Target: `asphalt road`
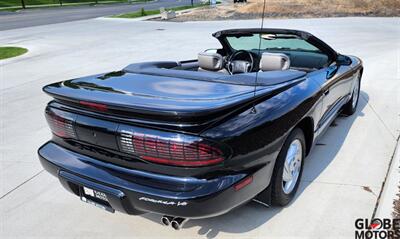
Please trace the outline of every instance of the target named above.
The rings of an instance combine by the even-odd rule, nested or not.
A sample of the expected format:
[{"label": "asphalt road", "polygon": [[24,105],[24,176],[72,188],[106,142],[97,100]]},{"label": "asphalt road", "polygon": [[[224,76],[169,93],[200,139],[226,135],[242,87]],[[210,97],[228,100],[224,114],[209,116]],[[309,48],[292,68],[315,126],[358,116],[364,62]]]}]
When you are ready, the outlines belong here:
[{"label": "asphalt road", "polygon": [[[159,9],[161,7],[173,7],[185,5],[189,5],[192,1],[188,0],[154,0],[156,1],[133,4],[106,4],[94,6],[76,6],[60,7],[37,9],[22,10],[14,13],[4,12],[0,12],[0,31],[3,30],[15,29],[43,25],[52,24],[87,19],[124,13],[128,12],[137,11],[143,7],[147,10]],[[194,0],[195,3],[201,1],[197,0]]]},{"label": "asphalt road", "polygon": [[0,62],[0,238],[136,238],[186,239],[191,238],[263,238],[354,238],[355,230],[354,222],[358,218],[371,219],[400,131],[400,81],[399,68],[400,30],[398,26],[399,18],[354,18],[286,19],[265,21],[265,27],[274,27],[298,29],[309,31],[324,40],[340,53],[359,56],[364,61],[364,72],[361,85],[361,96],[357,112],[349,117],[339,117],[320,140],[305,161],[305,168],[296,198],[289,206],[282,208],[267,208],[252,202],[222,216],[200,220],[190,220],[179,233],[160,224],[160,215],[129,216],[119,213],[111,214],[81,202],[77,197],[65,191],[56,178],[44,171],[37,157],[37,149],[52,137],[43,114],[45,107],[50,98],[40,90],[44,85],[58,81],[121,69],[130,63],[153,60],[184,60],[196,58],[197,54],[205,49],[218,47],[219,43],[210,36],[213,32],[227,28],[254,27],[261,23],[257,20],[173,23],[100,18],[5,31],[0,33],[0,45],[18,45],[30,49],[27,54]]}]

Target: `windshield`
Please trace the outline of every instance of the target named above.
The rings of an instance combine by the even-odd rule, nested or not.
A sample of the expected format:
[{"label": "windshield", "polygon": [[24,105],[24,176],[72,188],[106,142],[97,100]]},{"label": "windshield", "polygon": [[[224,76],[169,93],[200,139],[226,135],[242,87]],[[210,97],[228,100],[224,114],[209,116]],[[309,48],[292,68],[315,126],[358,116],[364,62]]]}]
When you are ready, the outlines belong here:
[{"label": "windshield", "polygon": [[321,52],[320,50],[311,44],[304,40],[299,38],[295,35],[287,34],[261,34],[258,33],[254,34],[249,34],[238,36],[226,36],[227,41],[231,47],[235,50],[258,50],[260,45],[260,50],[283,50],[294,51]]}]

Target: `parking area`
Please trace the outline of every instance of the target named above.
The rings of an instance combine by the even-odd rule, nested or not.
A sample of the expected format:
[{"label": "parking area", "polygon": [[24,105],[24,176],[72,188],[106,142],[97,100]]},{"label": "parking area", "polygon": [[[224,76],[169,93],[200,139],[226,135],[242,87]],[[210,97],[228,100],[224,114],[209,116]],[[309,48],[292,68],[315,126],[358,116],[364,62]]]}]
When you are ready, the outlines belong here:
[{"label": "parking area", "polygon": [[50,98],[41,92],[41,87],[49,83],[97,73],[118,70],[133,62],[156,60],[184,60],[196,58],[198,52],[218,46],[218,42],[210,35],[215,31],[228,28],[260,27],[260,20],[169,23],[100,18],[96,19],[10,30],[0,32],[0,45],[16,45],[30,49],[28,53],[20,57],[0,62],[0,133],[0,238],[23,238],[27,237],[48,238],[200,238],[326,238],[354,238],[354,221],[358,218],[371,218],[400,132],[400,37],[399,18],[345,18],[265,20],[264,27],[290,28],[308,31],[321,38],[341,53],[359,56],[364,62],[364,75],[362,80],[360,104],[356,113],[350,117],[339,117],[317,144],[305,163],[305,170],[297,197],[292,204],[284,208],[268,208],[252,202],[225,215],[209,219],[189,221],[180,232],[159,225],[160,216],[150,214],[134,217],[118,213],[110,214],[92,206],[81,203],[79,199],[65,191],[56,179],[43,170],[37,158],[36,149],[51,137],[43,114],[45,106]]}]

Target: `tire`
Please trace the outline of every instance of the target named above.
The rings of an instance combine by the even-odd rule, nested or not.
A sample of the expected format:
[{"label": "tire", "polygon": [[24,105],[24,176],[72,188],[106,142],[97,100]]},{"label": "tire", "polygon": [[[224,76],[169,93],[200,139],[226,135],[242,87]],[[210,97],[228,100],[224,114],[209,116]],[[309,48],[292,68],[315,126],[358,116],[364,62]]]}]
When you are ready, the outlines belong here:
[{"label": "tire", "polygon": [[349,116],[355,113],[358,105],[360,89],[360,77],[359,77],[356,82],[356,84],[353,89],[351,98],[350,99],[343,107],[343,109],[342,113],[347,116]]},{"label": "tire", "polygon": [[[287,138],[279,154],[275,164],[273,175],[271,183],[271,199],[272,205],[279,206],[284,206],[290,203],[294,197],[299,185],[303,170],[304,161],[306,148],[305,139],[303,131],[299,128],[295,128],[290,134]],[[285,170],[285,162],[288,162],[287,158],[292,158],[298,163],[290,164],[294,167],[287,167],[290,168],[294,168],[299,165],[298,173],[295,180],[290,185],[287,177],[288,174],[284,172]],[[296,151],[295,157],[290,157],[288,153],[292,153]],[[298,147],[301,147],[301,152],[298,152]],[[299,163],[298,158],[301,158]],[[284,176],[286,176],[286,180],[285,181]],[[293,174],[292,176],[293,180],[294,178]],[[292,172],[291,170],[288,171]]]}]

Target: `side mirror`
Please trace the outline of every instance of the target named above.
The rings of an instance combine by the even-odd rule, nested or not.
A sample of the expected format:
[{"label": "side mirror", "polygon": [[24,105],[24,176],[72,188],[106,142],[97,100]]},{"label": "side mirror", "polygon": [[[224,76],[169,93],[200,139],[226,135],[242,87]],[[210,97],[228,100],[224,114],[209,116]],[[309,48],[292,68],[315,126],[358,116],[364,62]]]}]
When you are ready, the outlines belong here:
[{"label": "side mirror", "polygon": [[326,76],[326,79],[329,79],[333,77],[337,72],[339,68],[340,67],[336,64],[332,65],[327,68]]},{"label": "side mirror", "polygon": [[337,59],[336,60],[337,65],[347,65],[345,66],[351,65],[352,62],[350,58],[344,55],[338,55]]}]

